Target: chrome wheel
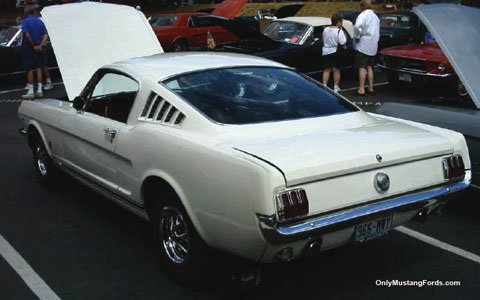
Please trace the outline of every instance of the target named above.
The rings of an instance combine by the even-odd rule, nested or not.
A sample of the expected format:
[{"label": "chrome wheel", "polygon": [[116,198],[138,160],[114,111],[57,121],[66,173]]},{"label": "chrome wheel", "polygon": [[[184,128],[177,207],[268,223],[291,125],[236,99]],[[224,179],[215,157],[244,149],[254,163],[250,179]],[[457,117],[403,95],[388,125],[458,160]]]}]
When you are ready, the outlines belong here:
[{"label": "chrome wheel", "polygon": [[181,264],[185,262],[189,254],[190,246],[191,242],[186,221],[181,211],[174,207],[167,206],[162,209],[160,220],[160,237],[163,248],[170,261],[176,264]]},{"label": "chrome wheel", "polygon": [[468,92],[466,88],[460,80],[459,81],[457,85],[457,92],[460,96],[464,97],[468,95]]},{"label": "chrome wheel", "polygon": [[179,40],[175,42],[174,43],[172,46],[172,51],[175,52],[183,52],[188,50],[188,44],[183,40]]},{"label": "chrome wheel", "polygon": [[43,147],[39,146],[36,146],[35,152],[36,154],[36,159],[38,170],[42,176],[46,176],[48,172],[47,167],[47,155],[46,151]]}]

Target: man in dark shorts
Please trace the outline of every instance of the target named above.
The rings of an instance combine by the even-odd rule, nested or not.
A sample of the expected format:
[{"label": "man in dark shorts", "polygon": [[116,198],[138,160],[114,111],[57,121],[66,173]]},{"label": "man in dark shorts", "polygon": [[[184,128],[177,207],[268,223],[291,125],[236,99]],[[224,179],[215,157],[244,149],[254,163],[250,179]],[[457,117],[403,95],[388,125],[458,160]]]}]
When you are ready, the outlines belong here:
[{"label": "man in dark shorts", "polygon": [[[362,11],[356,20],[354,30],[355,45],[354,45],[356,52],[354,60],[354,65],[359,71],[359,86],[357,90],[353,92],[353,94],[362,96],[366,93],[374,94],[373,86],[374,76],[373,67],[375,64],[375,57],[377,53],[380,28],[380,23],[379,19],[372,9],[371,0],[361,0],[360,5]],[[368,89],[365,91],[365,81],[368,74]]]},{"label": "man in dark shorts", "polygon": [[[24,68],[27,72],[27,93],[21,98],[31,100],[37,97],[43,97],[42,86],[42,70],[45,64],[44,47],[48,39],[47,31],[44,24],[37,16],[38,5],[27,5],[24,9],[25,17],[22,22],[22,32],[24,36],[22,46],[22,60]],[[34,80],[34,71],[36,72],[37,82],[37,90],[34,94],[34,88],[33,84]]]}]

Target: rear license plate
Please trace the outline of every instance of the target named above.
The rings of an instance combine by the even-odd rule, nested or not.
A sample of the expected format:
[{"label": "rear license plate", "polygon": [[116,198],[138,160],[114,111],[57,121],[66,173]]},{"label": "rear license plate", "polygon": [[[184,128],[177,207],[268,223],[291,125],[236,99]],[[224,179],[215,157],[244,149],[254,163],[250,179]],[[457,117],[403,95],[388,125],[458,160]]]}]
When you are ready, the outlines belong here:
[{"label": "rear license plate", "polygon": [[401,81],[410,82],[412,81],[411,74],[403,73],[399,73],[399,80]]},{"label": "rear license plate", "polygon": [[355,242],[364,242],[369,240],[386,234],[392,228],[392,224],[393,214],[385,217],[380,218],[357,225],[355,229]]}]

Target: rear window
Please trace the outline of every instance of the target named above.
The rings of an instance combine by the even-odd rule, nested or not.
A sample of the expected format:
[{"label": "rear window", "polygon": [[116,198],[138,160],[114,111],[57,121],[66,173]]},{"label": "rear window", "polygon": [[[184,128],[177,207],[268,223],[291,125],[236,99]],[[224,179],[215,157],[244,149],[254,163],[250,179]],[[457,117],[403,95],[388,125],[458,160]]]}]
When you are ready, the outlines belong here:
[{"label": "rear window", "polygon": [[150,21],[151,26],[158,27],[171,27],[176,22],[177,18],[175,15],[164,15],[160,16],[156,16],[151,18]]},{"label": "rear window", "polygon": [[325,116],[350,112],[358,110],[354,105],[326,89],[320,84],[289,69],[257,67],[238,67],[208,70],[180,75],[163,82],[168,88],[214,121],[226,124],[245,124],[298,119]]},{"label": "rear window", "polygon": [[406,15],[385,14],[381,14],[380,17],[380,21],[382,26],[391,27],[411,27],[413,22],[412,18],[410,16]]}]

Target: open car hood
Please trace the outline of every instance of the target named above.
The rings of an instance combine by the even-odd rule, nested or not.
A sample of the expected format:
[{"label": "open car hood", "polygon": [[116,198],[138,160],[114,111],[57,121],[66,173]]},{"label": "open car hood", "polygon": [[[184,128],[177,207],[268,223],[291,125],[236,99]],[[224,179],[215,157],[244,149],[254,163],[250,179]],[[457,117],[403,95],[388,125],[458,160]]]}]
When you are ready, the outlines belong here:
[{"label": "open car hood", "polygon": [[231,19],[237,16],[238,14],[244,6],[249,0],[225,0],[212,11],[211,14],[217,16],[221,16],[226,18]]},{"label": "open car hood", "polygon": [[275,43],[273,40],[256,29],[243,22],[238,21],[221,17],[209,15],[205,15],[198,18],[205,18],[214,24],[222,27],[234,34],[241,39],[252,39],[270,42]]},{"label": "open car hood", "polygon": [[413,12],[416,14],[429,30],[452,65],[457,74],[469,93],[477,109],[480,109],[480,30],[478,30],[478,21],[480,18],[480,9],[460,5],[450,4],[436,4],[432,5],[420,5],[413,8]]},{"label": "open car hood", "polygon": [[294,16],[302,9],[304,5],[302,4],[293,4],[289,5],[286,5],[279,8],[275,14],[275,17],[279,19],[282,18],[290,17]]},{"label": "open car hood", "polygon": [[115,62],[131,58],[163,53],[162,48],[151,27],[142,12],[130,6],[90,2],[84,2],[65,5],[57,5],[45,7],[42,11],[42,16],[48,31],[53,48],[68,96],[70,100],[79,95],[82,90],[96,70],[105,65]]}]

